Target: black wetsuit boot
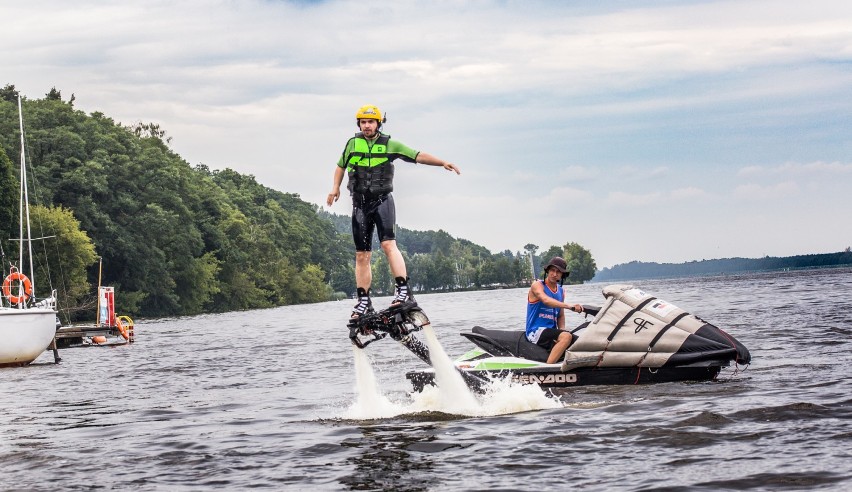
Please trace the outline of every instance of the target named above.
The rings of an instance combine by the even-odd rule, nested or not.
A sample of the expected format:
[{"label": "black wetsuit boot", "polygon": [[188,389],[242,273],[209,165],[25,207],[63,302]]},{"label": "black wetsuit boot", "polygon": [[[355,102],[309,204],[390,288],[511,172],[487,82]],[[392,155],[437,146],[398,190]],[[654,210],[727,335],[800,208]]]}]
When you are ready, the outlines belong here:
[{"label": "black wetsuit boot", "polygon": [[370,314],[374,312],[370,297],[370,291],[359,287],[357,288],[358,302],[353,308],[351,317],[354,318],[359,317],[366,314]]},{"label": "black wetsuit boot", "polygon": [[396,286],[395,291],[396,291],[395,296],[391,304],[391,308],[395,309],[404,310],[410,309],[417,306],[417,305],[408,283],[409,279],[408,277],[396,277],[395,282]]}]

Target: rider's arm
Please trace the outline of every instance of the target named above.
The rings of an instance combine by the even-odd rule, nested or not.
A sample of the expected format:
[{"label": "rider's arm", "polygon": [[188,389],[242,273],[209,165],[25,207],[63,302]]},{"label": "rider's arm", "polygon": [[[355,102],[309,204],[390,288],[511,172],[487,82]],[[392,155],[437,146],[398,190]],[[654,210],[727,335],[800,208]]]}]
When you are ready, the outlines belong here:
[{"label": "rider's arm", "polygon": [[416,157],[415,162],[434,166],[440,166],[447,170],[453,171],[457,174],[460,174],[460,169],[456,165],[427,153],[425,152],[419,152]]},{"label": "rider's arm", "polygon": [[582,305],[577,304],[571,305],[564,302],[561,302],[554,299],[545,294],[542,282],[535,282],[530,288],[531,297],[549,307],[568,309],[578,313],[583,311]]},{"label": "rider's arm", "polygon": [[350,139],[345,146],[343,151],[337,162],[333,178],[333,187],[327,198],[327,206],[330,206],[339,199],[340,193],[340,186],[345,175],[348,158],[347,155],[354,139]]},{"label": "rider's arm", "polygon": [[345,171],[345,167],[336,167],[333,179],[333,186],[332,191],[328,194],[327,201],[327,206],[331,206],[335,202],[337,201],[340,195],[340,186],[342,182]]}]

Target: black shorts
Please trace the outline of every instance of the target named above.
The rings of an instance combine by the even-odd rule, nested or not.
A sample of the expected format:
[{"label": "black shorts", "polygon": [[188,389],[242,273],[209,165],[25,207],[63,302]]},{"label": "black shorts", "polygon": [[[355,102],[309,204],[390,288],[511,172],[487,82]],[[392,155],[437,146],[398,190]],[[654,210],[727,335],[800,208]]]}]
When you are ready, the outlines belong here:
[{"label": "black shorts", "polygon": [[391,194],[382,195],[374,197],[353,194],[352,230],[356,251],[371,251],[373,232],[377,231],[379,242],[395,239],[395,204]]},{"label": "black shorts", "polygon": [[536,344],[548,350],[552,349],[556,343],[560,334],[563,332],[567,332],[566,330],[556,329],[546,329],[542,331]]}]

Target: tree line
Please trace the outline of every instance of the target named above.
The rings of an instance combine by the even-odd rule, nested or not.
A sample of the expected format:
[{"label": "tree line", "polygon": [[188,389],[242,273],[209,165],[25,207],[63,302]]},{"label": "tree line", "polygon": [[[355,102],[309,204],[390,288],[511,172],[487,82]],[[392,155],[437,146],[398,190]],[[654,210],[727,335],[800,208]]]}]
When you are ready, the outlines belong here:
[{"label": "tree line", "polygon": [[[213,170],[202,164],[193,166],[169,148],[170,137],[155,123],[122,124],[97,111],[88,115],[74,108],[74,96],[65,101],[55,88],[42,99],[24,99],[23,106],[30,186],[35,190],[34,227],[45,231],[40,237],[55,236],[38,242],[38,279],[62,277],[48,285],[39,280],[37,289],[57,289],[64,321],[94,318],[95,286],[99,283],[116,287],[116,310],[132,315],[154,317],[240,310],[322,301],[354,293],[354,259],[350,218],[331,214],[293,194],[273,190],[231,169]],[[519,285],[529,281],[542,260],[532,252],[534,268],[529,253],[505,251],[495,254],[469,241],[455,238],[443,231],[416,231],[398,228],[397,239],[414,286],[418,291],[439,291]],[[4,275],[16,258],[18,182],[17,165],[9,157],[20,155],[16,87],[8,85],[0,90],[0,240]],[[567,258],[577,253],[577,281],[589,280],[594,273],[593,259],[581,246],[547,249]],[[385,256],[373,254],[374,290],[387,294],[393,286]]]},{"label": "tree line", "polygon": [[602,282],[654,278],[672,278],[690,276],[709,275],[790,269],[835,267],[852,265],[852,250],[847,247],[845,251],[835,253],[800,255],[785,257],[767,257],[753,259],[745,258],[730,258],[695,261],[676,264],[668,263],[640,262],[635,261],[603,269],[594,276],[593,281]]},{"label": "tree line", "polygon": [[[589,280],[595,275],[596,265],[590,252],[578,244],[570,242],[562,246],[551,246],[538,255],[539,246],[527,244],[522,252],[503,251],[493,254],[486,248],[465,239],[455,238],[443,230],[433,231],[417,231],[397,226],[396,233],[397,244],[405,260],[413,288],[419,292],[435,292],[500,288],[527,286],[535,277],[540,277],[543,271],[542,267],[554,256],[564,257],[573,273],[565,283],[581,283]],[[386,257],[381,254],[373,255],[372,272],[373,277],[372,288],[378,294],[391,294],[394,284]],[[351,217],[321,211],[320,215],[331,221],[338,232],[347,238],[351,237]],[[346,285],[347,291],[354,291],[354,269],[337,285]],[[381,248],[374,235],[372,247],[375,252]]]}]

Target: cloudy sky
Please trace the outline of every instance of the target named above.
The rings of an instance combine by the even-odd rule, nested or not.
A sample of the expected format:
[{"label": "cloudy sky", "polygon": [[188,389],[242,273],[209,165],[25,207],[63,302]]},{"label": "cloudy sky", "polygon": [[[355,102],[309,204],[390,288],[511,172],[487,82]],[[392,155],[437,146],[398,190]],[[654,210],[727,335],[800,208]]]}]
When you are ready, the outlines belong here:
[{"label": "cloudy sky", "polygon": [[[126,1],[0,0],[1,84],[13,84],[27,97],[40,98],[54,86],[86,113],[101,111],[120,123],[157,122],[172,138],[172,148],[190,163],[254,175],[262,184],[322,205],[331,187],[334,165],[346,140],[356,131],[354,112],[362,103],[376,104],[389,115],[385,131],[409,146],[449,160],[462,168],[460,176],[433,167],[397,162],[395,194],[399,225],[414,230],[440,229],[498,251],[576,242],[590,250],[601,268],[632,260],[674,262],[716,258],[777,256],[840,251],[852,245],[852,1],[623,1],[601,2],[517,0],[421,1]],[[347,194],[330,211],[349,215]]]}]

